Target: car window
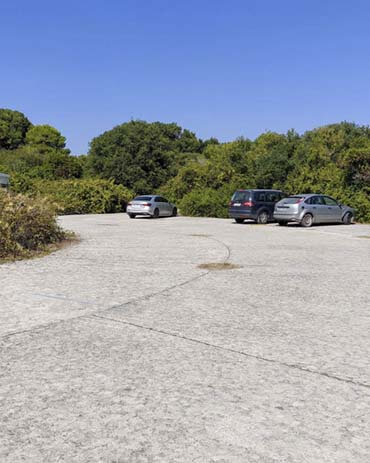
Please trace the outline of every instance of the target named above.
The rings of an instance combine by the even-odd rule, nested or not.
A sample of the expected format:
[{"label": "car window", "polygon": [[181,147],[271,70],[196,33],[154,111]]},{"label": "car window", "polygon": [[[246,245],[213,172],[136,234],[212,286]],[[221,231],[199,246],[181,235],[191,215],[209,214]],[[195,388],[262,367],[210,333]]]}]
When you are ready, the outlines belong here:
[{"label": "car window", "polygon": [[167,203],[168,203],[168,200],[162,197],[161,200],[162,198],[162,202]]},{"label": "car window", "polygon": [[280,197],[280,194],[277,192],[267,192],[266,195],[266,201],[269,202],[275,202],[279,201]]},{"label": "car window", "polygon": [[309,198],[305,201],[307,204],[314,205],[322,205],[323,203],[322,197],[316,196],[314,196]]},{"label": "car window", "polygon": [[299,202],[299,201],[303,199],[301,196],[292,196],[284,199],[284,204],[295,204]]},{"label": "car window", "polygon": [[152,200],[152,197],[150,196],[139,196],[135,198],[134,197],[134,201],[148,201]]},{"label": "car window", "polygon": [[250,199],[250,191],[237,191],[233,194],[232,199],[232,201],[238,202],[242,202],[247,201]]},{"label": "car window", "polygon": [[337,206],[337,202],[333,199],[327,196],[324,196],[323,199],[324,199],[324,203],[327,205],[333,206]]},{"label": "car window", "polygon": [[160,197],[156,197],[154,201],[157,202],[161,202],[161,198]]},{"label": "car window", "polygon": [[258,201],[266,201],[266,197],[265,192],[256,192],[255,197],[257,202]]}]

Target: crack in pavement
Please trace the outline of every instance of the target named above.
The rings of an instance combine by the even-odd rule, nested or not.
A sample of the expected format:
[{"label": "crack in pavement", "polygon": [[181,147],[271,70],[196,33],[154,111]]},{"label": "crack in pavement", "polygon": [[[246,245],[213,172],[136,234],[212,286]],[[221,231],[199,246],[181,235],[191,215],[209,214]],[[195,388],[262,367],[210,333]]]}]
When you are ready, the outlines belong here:
[{"label": "crack in pavement", "polygon": [[134,327],[160,334],[177,338],[220,350],[240,355],[246,357],[269,363],[274,364],[320,376],[346,383],[356,386],[370,389],[370,384],[364,383],[347,378],[345,378],[321,371],[316,371],[302,365],[292,364],[278,360],[261,356],[214,344],[202,340],[155,328],[123,320],[118,320],[114,318],[92,314],[83,317],[83,318],[103,320]]}]

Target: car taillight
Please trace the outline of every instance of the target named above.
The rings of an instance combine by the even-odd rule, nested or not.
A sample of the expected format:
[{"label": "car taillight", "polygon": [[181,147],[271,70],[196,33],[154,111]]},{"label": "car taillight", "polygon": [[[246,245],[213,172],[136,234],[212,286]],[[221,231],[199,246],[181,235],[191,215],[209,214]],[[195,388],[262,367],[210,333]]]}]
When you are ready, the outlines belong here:
[{"label": "car taillight", "polygon": [[244,202],[243,205],[243,206],[252,207],[253,206],[253,202],[251,201],[246,201],[248,202]]},{"label": "car taillight", "polygon": [[132,204],[130,201],[127,205],[127,206],[131,206]]},{"label": "car taillight", "polygon": [[143,203],[142,205],[146,207],[149,207],[153,204],[149,203]]},{"label": "car taillight", "polygon": [[302,202],[303,200],[304,202],[304,198],[299,198],[296,202],[296,204],[298,204]]},{"label": "car taillight", "polygon": [[233,201],[230,201],[229,204],[229,206],[232,206],[233,205]]}]

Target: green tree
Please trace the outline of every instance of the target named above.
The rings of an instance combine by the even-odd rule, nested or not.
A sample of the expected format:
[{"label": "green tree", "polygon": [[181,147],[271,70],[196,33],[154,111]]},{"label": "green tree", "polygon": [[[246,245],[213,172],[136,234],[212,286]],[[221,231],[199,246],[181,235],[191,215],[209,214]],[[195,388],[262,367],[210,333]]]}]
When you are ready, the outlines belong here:
[{"label": "green tree", "polygon": [[31,126],[31,122],[27,119],[23,113],[16,111],[8,109],[0,109],[0,149],[14,149],[25,143],[25,137],[27,132]]},{"label": "green tree", "polygon": [[29,129],[26,135],[26,142],[28,145],[38,149],[40,153],[44,153],[49,152],[52,150],[63,150],[65,147],[66,139],[58,130],[53,127],[49,125],[36,125]]},{"label": "green tree", "polygon": [[151,192],[161,186],[176,173],[178,166],[178,158],[183,157],[184,153],[197,152],[201,151],[201,143],[194,134],[186,130],[182,130],[176,123],[166,124],[158,122],[150,123],[143,121],[130,121],[114,128],[93,139],[91,143],[88,158],[91,174],[100,176],[104,178],[112,178],[116,182],[134,190],[139,193]]},{"label": "green tree", "polygon": [[281,189],[292,167],[291,159],[300,136],[293,131],[289,131],[287,135],[283,135],[272,132],[265,133],[258,137],[254,142],[249,155],[253,160],[253,175],[255,183],[258,188],[274,188]]}]

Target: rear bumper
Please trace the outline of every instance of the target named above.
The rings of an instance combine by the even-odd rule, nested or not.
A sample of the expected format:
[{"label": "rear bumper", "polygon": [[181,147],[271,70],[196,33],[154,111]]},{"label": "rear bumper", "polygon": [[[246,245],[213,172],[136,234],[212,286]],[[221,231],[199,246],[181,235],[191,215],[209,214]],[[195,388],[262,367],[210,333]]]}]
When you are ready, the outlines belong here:
[{"label": "rear bumper", "polygon": [[273,216],[274,220],[278,221],[295,222],[299,222],[301,221],[300,217],[296,215],[284,214],[274,213]]},{"label": "rear bumper", "polygon": [[256,218],[255,213],[254,215],[251,211],[235,210],[229,210],[229,217],[232,218],[251,219],[255,220]]},{"label": "rear bumper", "polygon": [[127,207],[126,211],[128,215],[131,214],[148,216],[152,216],[153,214],[153,212],[150,208],[146,209],[136,209],[131,207]]}]

